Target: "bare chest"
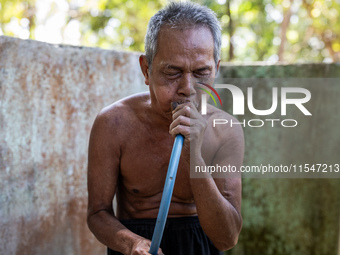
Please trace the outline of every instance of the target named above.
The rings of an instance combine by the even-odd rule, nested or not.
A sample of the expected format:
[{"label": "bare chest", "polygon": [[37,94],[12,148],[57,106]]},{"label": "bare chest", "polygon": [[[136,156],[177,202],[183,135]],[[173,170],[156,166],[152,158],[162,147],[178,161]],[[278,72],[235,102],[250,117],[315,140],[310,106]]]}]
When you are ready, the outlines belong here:
[{"label": "bare chest", "polygon": [[[140,128],[134,132],[129,132],[129,137],[121,149],[120,172],[120,180],[125,188],[126,192],[142,197],[152,197],[162,193],[168,168],[169,162],[174,141],[174,139],[167,131],[163,132],[149,128],[145,128],[145,125],[140,125]],[[190,166],[181,159],[179,163],[175,185],[173,194],[173,198],[177,199],[181,202],[188,202],[193,201],[193,197],[190,184]],[[209,164],[214,156],[211,144],[215,143],[207,131],[203,140],[202,154],[206,164]]]},{"label": "bare chest", "polygon": [[[122,155],[120,169],[120,175],[121,181],[128,192],[143,197],[150,197],[155,196],[163,191],[166,176],[170,157],[174,139],[170,136],[164,136],[155,137],[149,136],[133,136],[130,142],[126,146],[122,152]],[[178,168],[176,181],[173,196],[180,200],[192,200],[192,194],[190,186],[190,180],[188,177],[189,170],[185,162],[180,161],[179,167]]]}]

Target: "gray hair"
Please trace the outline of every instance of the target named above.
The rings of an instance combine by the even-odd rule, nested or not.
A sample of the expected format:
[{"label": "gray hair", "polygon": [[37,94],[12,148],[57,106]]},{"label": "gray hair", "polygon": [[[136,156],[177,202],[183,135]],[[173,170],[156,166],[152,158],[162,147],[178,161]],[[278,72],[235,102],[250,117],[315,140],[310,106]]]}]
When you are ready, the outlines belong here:
[{"label": "gray hair", "polygon": [[214,57],[216,66],[220,58],[221,42],[221,28],[214,12],[206,6],[202,6],[196,3],[188,2],[170,2],[166,7],[158,12],[150,19],[145,38],[145,53],[150,70],[151,72],[152,63],[157,51],[157,41],[159,32],[162,26],[168,26],[172,28],[189,28],[206,27],[210,29],[214,40]]}]

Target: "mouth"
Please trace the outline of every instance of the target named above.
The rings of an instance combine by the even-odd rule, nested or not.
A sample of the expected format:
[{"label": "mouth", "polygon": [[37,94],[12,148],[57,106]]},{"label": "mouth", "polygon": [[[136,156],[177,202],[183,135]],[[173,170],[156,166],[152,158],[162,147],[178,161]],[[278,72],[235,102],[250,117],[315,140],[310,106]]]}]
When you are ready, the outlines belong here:
[{"label": "mouth", "polygon": [[174,108],[175,110],[177,106],[181,104],[187,103],[191,103],[190,102],[194,105],[196,109],[199,109],[200,105],[200,103],[194,100],[179,100],[171,102],[171,108],[173,112]]},{"label": "mouth", "polygon": [[171,106],[172,110],[176,109],[177,106],[181,104],[188,103],[191,101],[189,100],[179,100],[171,102]]}]

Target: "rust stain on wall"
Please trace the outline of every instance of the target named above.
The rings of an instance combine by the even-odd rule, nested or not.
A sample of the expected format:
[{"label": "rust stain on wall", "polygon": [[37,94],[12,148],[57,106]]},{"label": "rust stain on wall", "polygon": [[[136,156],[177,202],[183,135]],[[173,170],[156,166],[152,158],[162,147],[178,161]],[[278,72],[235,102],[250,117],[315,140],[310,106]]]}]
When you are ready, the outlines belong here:
[{"label": "rust stain on wall", "polygon": [[86,188],[87,154],[89,132],[95,117],[100,109],[125,96],[142,91],[147,90],[139,66],[138,58],[139,54],[104,50],[93,48],[83,48],[48,44],[29,40],[23,40],[0,36],[0,83],[1,97],[0,128],[1,132],[0,141],[0,254],[105,254],[105,247],[99,243],[88,229],[86,223],[87,192]]}]

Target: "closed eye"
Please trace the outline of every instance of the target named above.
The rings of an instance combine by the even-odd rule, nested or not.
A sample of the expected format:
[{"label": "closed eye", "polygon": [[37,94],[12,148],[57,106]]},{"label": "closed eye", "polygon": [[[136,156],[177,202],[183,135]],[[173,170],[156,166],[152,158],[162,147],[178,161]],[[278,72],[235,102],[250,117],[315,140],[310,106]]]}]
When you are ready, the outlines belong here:
[{"label": "closed eye", "polygon": [[194,72],[196,76],[200,77],[207,76],[211,74],[211,70],[207,68],[203,68],[205,69],[199,69]]},{"label": "closed eye", "polygon": [[176,76],[180,74],[180,72],[171,73],[167,72],[164,72],[165,75],[172,77]]},{"label": "closed eye", "polygon": [[167,77],[172,78],[177,78],[181,73],[181,69],[179,67],[175,66],[168,65],[164,68],[163,72]]}]

